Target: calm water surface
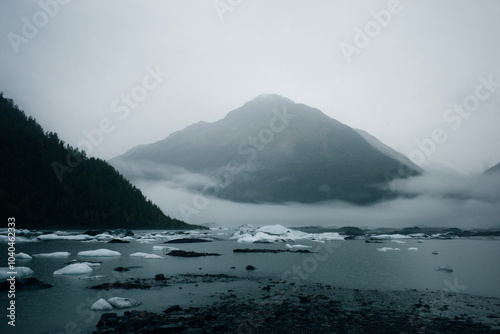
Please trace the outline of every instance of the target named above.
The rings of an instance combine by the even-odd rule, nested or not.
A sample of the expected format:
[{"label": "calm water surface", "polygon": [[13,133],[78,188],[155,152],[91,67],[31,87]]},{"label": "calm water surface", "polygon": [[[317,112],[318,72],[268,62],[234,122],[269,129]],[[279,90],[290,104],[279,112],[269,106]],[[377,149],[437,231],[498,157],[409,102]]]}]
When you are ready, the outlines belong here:
[{"label": "calm water surface", "polygon": [[[68,259],[33,258],[29,261],[17,261],[17,266],[26,266],[35,271],[35,277],[54,286],[50,289],[29,291],[19,291],[16,295],[16,325],[15,332],[8,326],[4,310],[0,327],[0,333],[88,333],[94,330],[102,312],[89,311],[90,305],[101,297],[107,298],[114,296],[134,298],[144,303],[134,309],[159,311],[176,304],[184,305],[208,303],[212,294],[230,289],[256,289],[256,281],[241,280],[231,283],[216,283],[176,285],[160,289],[146,290],[124,290],[98,291],[87,288],[92,285],[135,277],[152,278],[156,274],[174,275],[185,273],[222,273],[245,277],[251,276],[264,279],[285,279],[299,283],[319,282],[339,287],[400,290],[408,288],[438,290],[449,290],[476,295],[500,297],[500,240],[426,240],[423,244],[411,239],[402,244],[387,241],[383,244],[367,244],[360,240],[328,242],[324,244],[304,241],[297,243],[314,246],[315,254],[295,254],[289,253],[267,254],[247,254],[233,253],[234,248],[276,248],[285,249],[284,243],[270,244],[242,244],[232,240],[222,240],[209,243],[170,245],[185,250],[221,253],[220,257],[182,258],[165,256],[164,260],[148,260],[128,257],[133,252],[164,253],[151,251],[154,244],[143,244],[135,242],[124,244],[89,243],[60,241],[17,244],[17,251],[31,254],[64,251],[72,252]],[[65,266],[65,262],[76,258],[79,251],[105,248],[118,251],[123,255],[115,258],[84,258],[88,260],[103,262],[100,268],[94,268],[92,275],[104,275],[107,277],[97,280],[82,280],[77,276],[52,275],[54,271]],[[143,266],[121,274],[112,270],[119,266]],[[6,245],[1,243],[0,266],[6,266]],[[436,271],[437,266],[450,266],[455,270],[451,273]],[[1,293],[0,304],[5,311],[8,301],[6,293]],[[400,251],[381,252],[376,249],[383,247],[399,248]],[[244,269],[250,263],[258,269],[249,273]],[[409,251],[408,247],[417,247],[419,251]],[[433,250],[438,250],[438,255],[431,255]]]}]

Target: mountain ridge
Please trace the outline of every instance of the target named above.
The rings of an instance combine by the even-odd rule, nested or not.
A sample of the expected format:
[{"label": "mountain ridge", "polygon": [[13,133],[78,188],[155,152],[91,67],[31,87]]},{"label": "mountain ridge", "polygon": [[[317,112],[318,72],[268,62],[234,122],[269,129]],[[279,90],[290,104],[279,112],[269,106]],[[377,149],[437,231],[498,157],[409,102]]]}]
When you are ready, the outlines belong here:
[{"label": "mountain ridge", "polygon": [[[420,173],[414,166],[395,159],[377,149],[352,128],[328,116],[319,110],[274,94],[259,96],[228,112],[224,118],[211,123],[199,122],[175,132],[164,139],[141,148],[134,148],[109,162],[130,177],[135,178],[126,165],[152,163],[161,166],[179,166],[189,171],[209,176],[229,174],[229,182],[224,181],[218,188],[218,197],[241,202],[314,202],[337,199],[361,203],[369,203],[395,194],[375,188],[377,184],[387,182],[388,175],[400,177],[401,166],[407,169],[406,177]],[[238,173],[228,173],[227,164],[237,165]]]}]

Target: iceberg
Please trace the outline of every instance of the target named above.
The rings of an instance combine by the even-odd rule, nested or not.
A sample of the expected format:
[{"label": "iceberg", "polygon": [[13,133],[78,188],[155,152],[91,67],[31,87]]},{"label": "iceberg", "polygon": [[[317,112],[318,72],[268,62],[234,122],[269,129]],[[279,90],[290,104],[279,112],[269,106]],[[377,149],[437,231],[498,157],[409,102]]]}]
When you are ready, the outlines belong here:
[{"label": "iceberg", "polygon": [[153,246],[153,251],[165,251],[170,252],[174,250],[181,250],[178,248],[167,246]]},{"label": "iceberg", "polygon": [[383,240],[400,239],[411,239],[411,237],[407,235],[397,234],[381,234],[379,235],[372,235],[370,238],[372,239],[379,240]]},{"label": "iceberg", "polygon": [[32,276],[34,273],[34,271],[27,267],[15,267],[13,271],[8,267],[0,267],[0,281],[4,281],[11,277],[11,276],[15,276],[16,279],[25,278]]},{"label": "iceberg", "polygon": [[406,242],[398,240],[391,240],[392,242],[397,243],[403,244],[406,243]]},{"label": "iceberg", "polygon": [[238,242],[243,243],[271,243],[281,241],[288,242],[286,241],[309,240],[318,242],[331,241],[339,241],[344,240],[345,236],[341,235],[338,233],[329,232],[321,233],[307,233],[300,231],[287,228],[281,225],[274,225],[264,226],[257,229],[254,228],[250,225],[243,225],[236,231],[235,231],[230,239],[237,239]]},{"label": "iceberg", "polygon": [[121,256],[121,253],[107,249],[98,249],[96,250],[82,251],[78,253],[78,256],[85,257],[112,257]]},{"label": "iceberg", "polygon": [[15,259],[20,260],[30,260],[33,258],[29,255],[21,252],[17,254],[14,255]]},{"label": "iceberg", "polygon": [[312,246],[303,245],[297,244],[299,245],[294,245],[286,244],[286,248],[291,250],[294,249],[303,249],[312,248]]},{"label": "iceberg", "polygon": [[75,264],[71,264],[65,267],[58,270],[54,271],[53,275],[75,275],[88,274],[92,272],[92,268],[86,264],[81,263],[77,263]]},{"label": "iceberg", "polygon": [[397,251],[401,250],[399,248],[383,247],[381,248],[377,248],[377,250],[382,252],[391,251]]},{"label": "iceberg", "polygon": [[113,297],[108,299],[108,303],[117,308],[127,308],[137,306],[141,304],[140,302],[134,299],[125,298],[119,297]]},{"label": "iceberg", "polygon": [[451,267],[447,266],[437,266],[439,267],[435,270],[440,271],[449,272],[453,272],[453,269]]},{"label": "iceberg", "polygon": [[134,253],[130,254],[130,257],[139,257],[145,259],[163,259],[163,257],[159,256],[160,255],[146,253],[140,252],[136,252],[138,253]]},{"label": "iceberg", "polygon": [[418,251],[418,248],[414,247],[409,247],[408,250],[411,251]]},{"label": "iceberg", "polygon": [[93,304],[90,308],[92,310],[109,310],[113,309],[112,305],[108,303],[105,299],[101,298],[94,303]]},{"label": "iceberg", "polygon": [[60,235],[53,233],[51,234],[47,234],[38,236],[37,239],[41,241],[63,240],[76,241],[84,241],[88,240],[95,239],[94,237],[84,234],[74,235]]},{"label": "iceberg", "polygon": [[70,253],[68,252],[54,252],[52,253],[45,253],[33,254],[33,257],[46,258],[65,258],[70,256]]}]

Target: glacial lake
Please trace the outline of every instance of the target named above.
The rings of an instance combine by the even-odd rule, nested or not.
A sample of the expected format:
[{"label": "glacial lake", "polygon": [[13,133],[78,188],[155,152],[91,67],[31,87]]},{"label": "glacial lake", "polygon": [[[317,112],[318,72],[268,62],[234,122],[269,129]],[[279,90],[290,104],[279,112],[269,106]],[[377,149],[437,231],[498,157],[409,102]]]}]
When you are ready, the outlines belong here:
[{"label": "glacial lake", "polygon": [[[414,239],[386,240],[382,243],[366,243],[362,240],[328,241],[321,243],[308,240],[300,240],[295,243],[313,247],[308,249],[316,253],[233,253],[233,249],[244,248],[286,249],[284,242],[268,244],[256,243],[240,243],[229,238],[233,232],[216,235],[217,239],[212,242],[184,244],[141,243],[133,241],[126,244],[90,243],[75,241],[51,241],[16,243],[16,252],[31,254],[58,252],[71,252],[69,258],[35,258],[28,260],[17,260],[17,266],[26,266],[34,271],[34,277],[54,287],[47,289],[16,292],[16,328],[8,327],[5,308],[8,304],[7,292],[1,292],[0,301],[3,310],[0,333],[90,333],[94,330],[102,312],[122,312],[134,309],[160,312],[172,305],[205,305],[216,299],[217,292],[240,289],[256,289],[256,281],[287,279],[298,284],[325,283],[335,287],[390,290],[418,289],[441,290],[500,298],[500,240],[457,239],[447,240],[428,239],[421,243]],[[169,276],[189,273],[198,274],[225,274],[254,279],[222,283],[177,284],[159,289],[141,290],[114,289],[107,291],[89,289],[93,285],[131,278],[151,278],[160,273]],[[93,280],[80,279],[83,275],[53,275],[54,271],[64,267],[66,262],[72,259],[102,261],[101,267],[94,267],[91,275],[102,275],[106,277]],[[132,298],[141,301],[142,305],[129,309],[106,311],[90,311],[90,306],[101,297],[108,298],[113,296]],[[164,255],[166,251],[153,251],[154,245],[171,246],[188,251],[221,253],[221,256],[187,258]],[[77,252],[104,248],[120,252],[122,256],[116,257],[82,258],[77,256]],[[161,255],[165,259],[146,259],[130,257],[135,251]],[[0,266],[7,266],[6,243],[1,243]],[[112,269],[119,267],[141,266],[126,272],[117,272]],[[439,265],[453,267],[453,272],[436,271]],[[392,251],[378,251],[381,247],[400,248]],[[245,270],[246,265],[253,265],[258,269],[251,271]],[[439,251],[437,255],[431,254],[435,250]],[[145,231],[133,231],[140,234]]]}]

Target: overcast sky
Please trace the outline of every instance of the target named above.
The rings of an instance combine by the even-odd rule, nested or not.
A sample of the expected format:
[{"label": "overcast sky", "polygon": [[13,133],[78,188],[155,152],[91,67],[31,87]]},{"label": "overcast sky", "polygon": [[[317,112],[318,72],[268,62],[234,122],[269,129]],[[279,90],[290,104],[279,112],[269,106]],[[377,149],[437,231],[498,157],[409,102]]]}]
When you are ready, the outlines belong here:
[{"label": "overcast sky", "polygon": [[[110,159],[137,145],[155,142],[197,121],[215,121],[259,94],[276,93],[319,109],[328,115],[352,127],[364,129],[398,151],[417,159],[421,165],[442,164],[465,173],[478,173],[500,161],[500,2],[495,0],[391,1],[198,0],[194,1],[55,0],[27,1],[1,0],[0,5],[0,89],[47,130],[57,132],[62,139],[74,146],[86,138],[81,131],[97,128],[102,121],[108,119],[102,139],[93,145],[90,155]],[[465,104],[460,113],[448,109]],[[427,142],[424,150],[415,142]],[[434,133],[434,144],[429,143]]]}]

